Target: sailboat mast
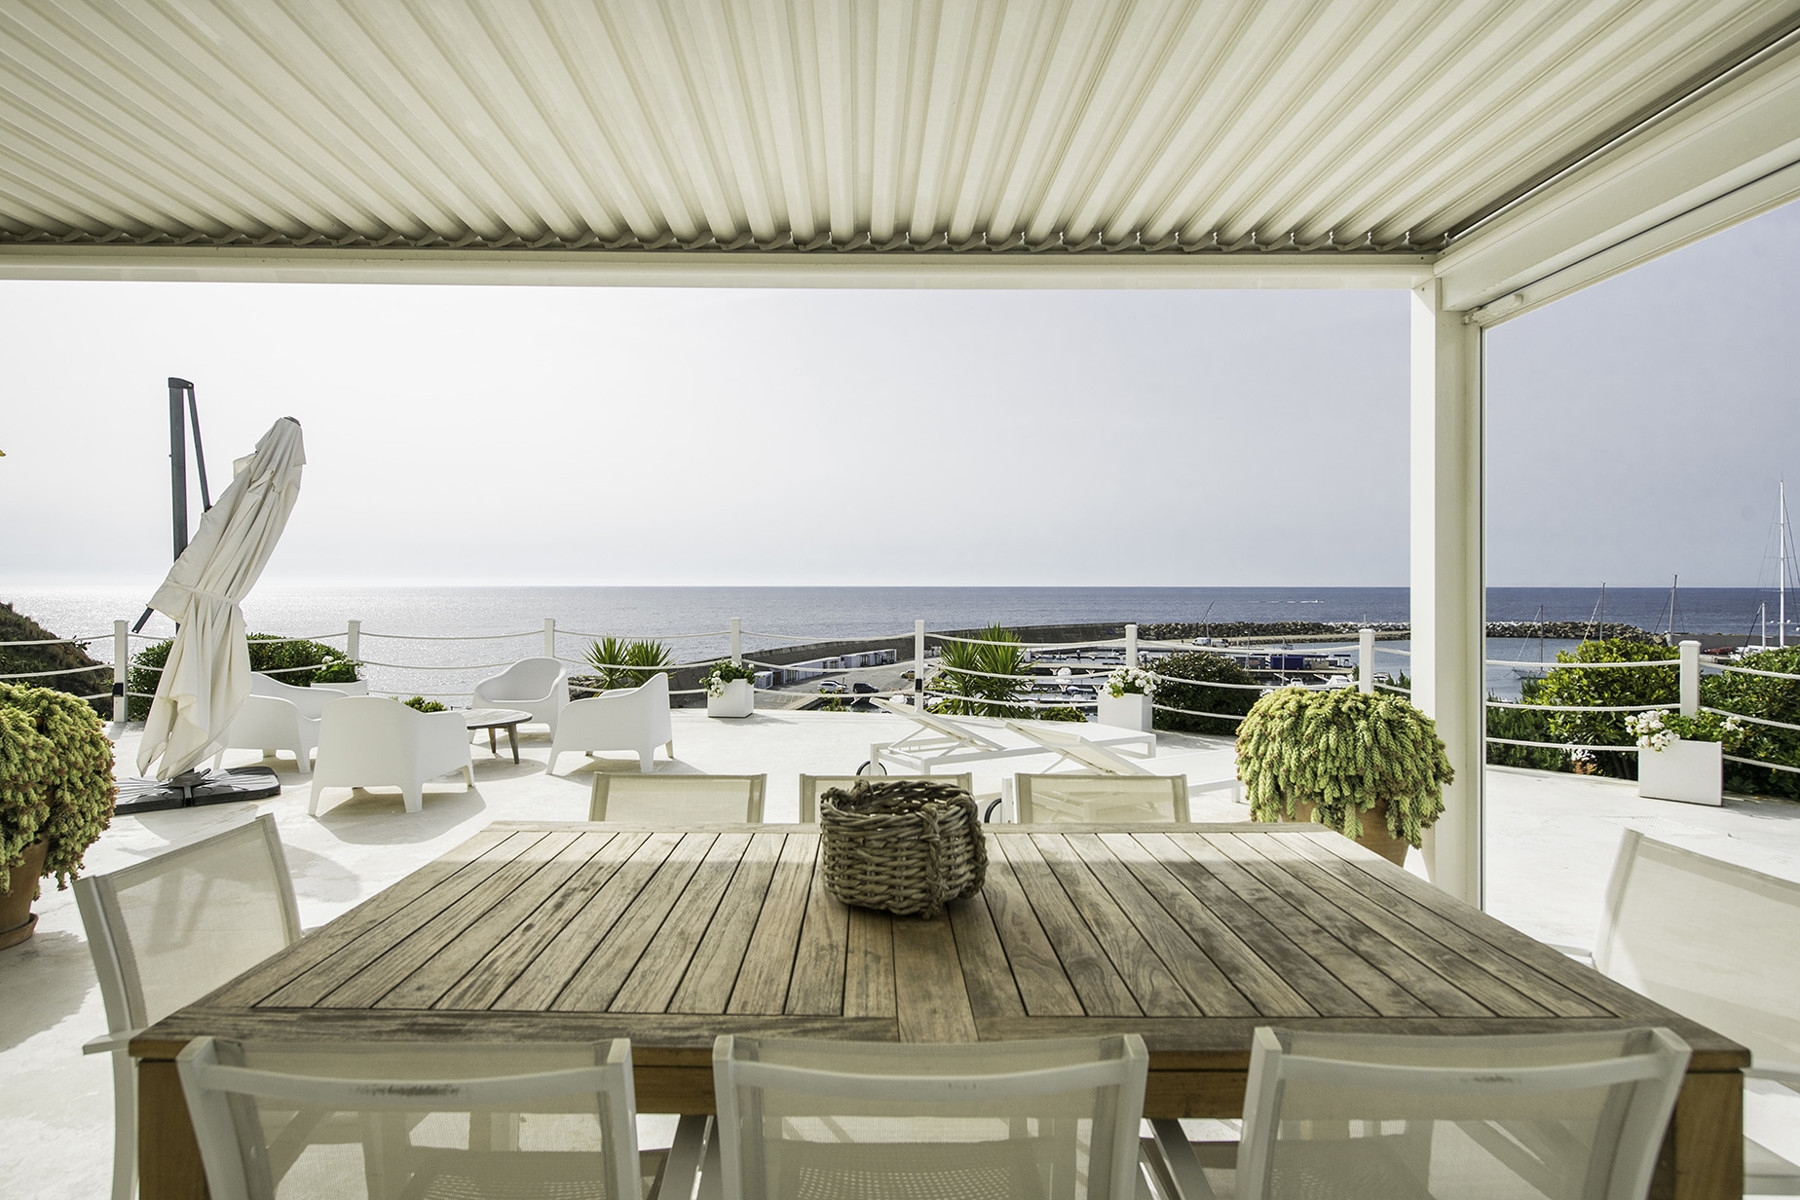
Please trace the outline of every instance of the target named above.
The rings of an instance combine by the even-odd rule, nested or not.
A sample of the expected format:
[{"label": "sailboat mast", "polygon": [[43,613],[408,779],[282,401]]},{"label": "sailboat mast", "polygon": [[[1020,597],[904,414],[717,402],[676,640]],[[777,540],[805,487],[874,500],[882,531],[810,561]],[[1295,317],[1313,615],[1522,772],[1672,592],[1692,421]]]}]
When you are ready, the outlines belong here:
[{"label": "sailboat mast", "polygon": [[1783,648],[1786,644],[1785,591],[1788,570],[1787,565],[1787,512],[1785,504],[1785,480],[1778,482],[1779,546],[1778,605],[1778,645]]}]

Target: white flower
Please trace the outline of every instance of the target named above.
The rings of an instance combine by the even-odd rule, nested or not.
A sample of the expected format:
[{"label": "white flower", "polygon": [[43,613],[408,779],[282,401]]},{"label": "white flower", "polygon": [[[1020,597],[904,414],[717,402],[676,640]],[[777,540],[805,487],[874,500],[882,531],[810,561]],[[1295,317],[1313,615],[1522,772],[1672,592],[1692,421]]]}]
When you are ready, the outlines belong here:
[{"label": "white flower", "polygon": [[1128,694],[1139,694],[1153,696],[1159,684],[1159,677],[1153,672],[1145,668],[1120,666],[1110,672],[1106,680],[1107,693],[1116,699]]}]

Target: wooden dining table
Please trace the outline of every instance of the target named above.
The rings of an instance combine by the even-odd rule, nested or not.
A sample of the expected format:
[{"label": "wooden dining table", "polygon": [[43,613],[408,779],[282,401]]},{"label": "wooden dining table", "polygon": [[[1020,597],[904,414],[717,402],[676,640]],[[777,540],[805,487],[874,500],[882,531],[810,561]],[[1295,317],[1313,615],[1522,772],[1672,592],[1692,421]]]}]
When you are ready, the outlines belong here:
[{"label": "wooden dining table", "polygon": [[631,1039],[640,1112],[692,1114],[713,1112],[711,1045],[719,1033],[910,1042],[962,1042],[1137,1032],[1150,1050],[1147,1117],[1240,1116],[1253,1029],[1261,1025],[1449,1035],[1669,1026],[1694,1052],[1662,1154],[1652,1196],[1735,1198],[1741,1193],[1743,1047],[1652,1002],[1315,824],[985,826],[990,858],[984,887],[937,919],[900,918],[839,903],[824,886],[816,825],[651,826],[508,821],[495,825],[132,1041],[140,1066],[140,1171],[142,1200],[204,1197],[204,1181],[173,1058],[195,1036],[341,1043],[348,1040],[513,1041]]}]

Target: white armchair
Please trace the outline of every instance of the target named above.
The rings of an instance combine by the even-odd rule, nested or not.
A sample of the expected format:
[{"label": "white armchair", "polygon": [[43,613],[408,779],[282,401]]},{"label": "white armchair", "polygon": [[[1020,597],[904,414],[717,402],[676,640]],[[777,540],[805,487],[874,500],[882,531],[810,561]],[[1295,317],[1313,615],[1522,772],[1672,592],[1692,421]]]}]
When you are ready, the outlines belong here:
[{"label": "white armchair", "polygon": [[546,772],[553,775],[558,755],[571,751],[630,750],[638,752],[642,772],[652,771],[654,750],[659,745],[666,745],[670,757],[674,757],[667,674],[659,672],[635,689],[614,689],[593,697],[571,701],[563,711],[553,736]]},{"label": "white armchair", "polygon": [[213,760],[213,769],[218,770],[226,749],[256,749],[270,755],[281,749],[292,752],[302,773],[311,771],[312,755],[318,743],[320,720],[327,705],[344,698],[343,692],[294,686],[262,673],[251,673],[251,692],[229,726]]},{"label": "white armchair", "polygon": [[554,737],[562,710],[569,704],[568,673],[566,666],[555,658],[538,657],[520,660],[496,675],[483,680],[474,687],[471,707],[503,708],[530,712],[534,721],[545,723]]},{"label": "white armchair", "polygon": [[462,771],[468,787],[473,787],[472,763],[464,714],[454,711],[423,713],[385,697],[344,697],[329,707],[322,721],[308,812],[316,817],[323,787],[392,786],[402,790],[406,812],[421,811],[423,782],[454,771]]}]

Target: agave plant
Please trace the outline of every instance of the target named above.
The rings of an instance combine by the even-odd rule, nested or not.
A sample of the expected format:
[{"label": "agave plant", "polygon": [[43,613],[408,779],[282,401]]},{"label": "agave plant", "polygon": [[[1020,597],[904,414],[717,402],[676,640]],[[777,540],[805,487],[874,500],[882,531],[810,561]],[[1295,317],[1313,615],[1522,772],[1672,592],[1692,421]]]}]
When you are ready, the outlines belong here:
[{"label": "agave plant", "polygon": [[1024,688],[1024,680],[1012,677],[1024,674],[1024,648],[1017,633],[994,623],[979,632],[975,640],[945,642],[938,671],[931,683],[931,690],[946,694],[933,707],[948,715],[1004,717],[1032,717],[1028,705],[1010,704]]},{"label": "agave plant", "polygon": [[672,657],[667,645],[655,639],[629,640],[608,636],[591,643],[584,659],[594,667],[601,689],[634,688],[648,681],[659,670],[672,666]]}]

